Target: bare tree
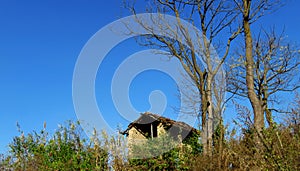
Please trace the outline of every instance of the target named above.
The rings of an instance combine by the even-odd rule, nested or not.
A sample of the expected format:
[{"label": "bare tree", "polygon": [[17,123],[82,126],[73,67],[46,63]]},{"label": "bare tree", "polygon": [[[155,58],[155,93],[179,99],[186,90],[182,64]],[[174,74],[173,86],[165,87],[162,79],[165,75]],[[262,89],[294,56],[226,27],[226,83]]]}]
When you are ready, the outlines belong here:
[{"label": "bare tree", "polygon": [[[255,93],[258,98],[261,107],[269,126],[273,126],[273,120],[272,113],[273,111],[281,113],[288,112],[273,106],[280,103],[277,95],[281,92],[290,92],[299,88],[299,77],[297,73],[300,64],[299,53],[292,45],[286,42],[283,33],[277,36],[274,29],[269,33],[263,30],[263,35],[259,34],[253,43],[253,56],[254,62],[253,66],[254,74],[254,87]],[[229,89],[231,92],[243,97],[247,97],[247,86],[245,82],[246,76],[245,64],[245,56],[240,53],[239,57],[231,67]]]},{"label": "bare tree", "polygon": [[[268,0],[234,0],[235,4],[239,8],[242,20],[243,26],[244,39],[245,47],[245,64],[244,62],[245,70],[245,78],[247,90],[247,96],[249,99],[253,110],[254,116],[254,126],[258,133],[260,133],[264,127],[264,108],[259,98],[256,93],[255,88],[256,87],[255,80],[255,54],[253,40],[252,30],[250,26],[255,21],[266,13],[266,12],[276,10],[278,5],[281,3],[277,0],[272,1]],[[261,144],[257,135],[256,138],[257,145]]]},{"label": "bare tree", "polygon": [[[212,155],[212,150],[213,122],[216,117],[215,111],[221,112],[221,103],[215,103],[214,100],[223,98],[222,96],[214,97],[213,92],[221,92],[212,88],[217,83],[215,78],[221,66],[228,55],[231,43],[238,35],[241,31],[241,27],[237,24],[235,22],[237,16],[236,9],[232,1],[220,0],[153,0],[147,8],[147,12],[155,12],[174,15],[176,17],[178,28],[173,33],[177,37],[178,33],[182,34],[184,40],[175,40],[171,39],[167,36],[155,34],[152,27],[143,23],[143,21],[137,19],[137,22],[153,34],[143,36],[143,45],[150,46],[154,46],[167,51],[170,56],[178,59],[182,65],[186,73],[191,79],[193,83],[197,88],[197,95],[200,100],[199,113],[196,113],[201,120],[201,135],[205,154]],[[201,35],[197,35],[201,41],[197,42],[192,41],[192,36],[187,28],[186,29],[182,23],[183,19],[192,24],[201,31]],[[217,53],[221,57],[217,60],[213,56],[217,55],[212,52],[212,46],[216,47]],[[198,59],[196,49],[200,48],[203,55],[200,57],[203,63]],[[132,6],[131,11],[135,14],[136,12],[136,8]],[[235,29],[232,26],[234,23]]]}]

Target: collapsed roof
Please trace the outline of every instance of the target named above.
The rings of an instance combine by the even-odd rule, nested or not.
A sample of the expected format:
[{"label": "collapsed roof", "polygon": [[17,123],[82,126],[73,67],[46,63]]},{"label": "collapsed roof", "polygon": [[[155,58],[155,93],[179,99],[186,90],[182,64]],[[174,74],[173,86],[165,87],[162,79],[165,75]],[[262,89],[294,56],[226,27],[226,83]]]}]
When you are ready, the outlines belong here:
[{"label": "collapsed roof", "polygon": [[149,112],[144,112],[146,113],[141,113],[141,116],[133,122],[129,124],[126,130],[120,133],[124,135],[128,135],[130,129],[139,125],[143,125],[150,124],[156,122],[162,123],[163,125],[166,129],[173,128],[179,129],[182,131],[187,132],[193,132],[199,134],[199,131],[187,124],[183,122],[179,121],[175,121],[171,119],[155,114],[153,114]]}]

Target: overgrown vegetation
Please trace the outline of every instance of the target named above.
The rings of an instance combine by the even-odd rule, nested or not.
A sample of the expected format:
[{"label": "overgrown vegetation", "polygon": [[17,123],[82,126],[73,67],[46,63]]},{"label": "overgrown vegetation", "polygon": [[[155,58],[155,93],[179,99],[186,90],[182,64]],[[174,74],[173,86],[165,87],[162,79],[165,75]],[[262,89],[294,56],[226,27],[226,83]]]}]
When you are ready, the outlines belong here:
[{"label": "overgrown vegetation", "polygon": [[[0,166],[0,170],[109,170],[109,168],[116,170],[250,170],[257,167],[262,170],[300,170],[300,141],[299,120],[295,120],[295,116],[299,116],[299,109],[293,108],[294,113],[290,118],[297,122],[288,122],[288,124],[277,124],[272,127],[264,129],[261,138],[264,146],[260,149],[256,149],[254,137],[255,131],[251,124],[242,118],[240,119],[244,121],[241,134],[235,135],[234,131],[228,132],[223,127],[217,130],[214,135],[215,142],[213,155],[204,155],[202,151],[202,146],[197,136],[191,139],[160,155],[159,151],[163,150],[164,147],[170,146],[170,137],[166,136],[145,142],[147,144],[136,145],[131,149],[136,153],[141,154],[135,159],[129,158],[127,146],[125,140],[122,136],[111,137],[104,133],[99,134],[95,131],[92,138],[87,138],[82,134],[82,130],[78,122],[69,122],[64,126],[59,127],[51,136],[46,130],[46,126],[39,132],[30,133],[26,135],[21,130],[19,136],[14,137],[13,141],[9,145],[9,151],[7,155],[1,155]],[[152,154],[157,152],[157,156],[149,158],[148,154]],[[220,136],[225,131],[227,132],[224,138]]]}]

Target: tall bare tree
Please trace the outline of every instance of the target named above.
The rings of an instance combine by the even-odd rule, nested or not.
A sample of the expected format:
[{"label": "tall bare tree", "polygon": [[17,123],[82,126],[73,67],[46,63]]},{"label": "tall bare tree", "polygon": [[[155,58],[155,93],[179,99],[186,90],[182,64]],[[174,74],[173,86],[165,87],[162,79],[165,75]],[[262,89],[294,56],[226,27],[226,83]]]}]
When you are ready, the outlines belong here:
[{"label": "tall bare tree", "polygon": [[[299,77],[297,73],[300,63],[300,53],[296,48],[285,40],[284,34],[278,34],[278,36],[273,28],[270,33],[263,30],[263,34],[259,34],[253,43],[253,55],[254,87],[255,93],[269,126],[273,126],[273,120],[272,113],[273,111],[281,113],[288,112],[273,106],[273,104],[279,104],[278,95],[281,92],[291,92],[299,88]],[[246,73],[244,62],[245,64],[245,55],[239,53],[238,58],[231,67],[229,89],[231,92],[243,97],[247,97],[247,86],[245,82],[246,78]]]},{"label": "tall bare tree", "polygon": [[[214,111],[220,110],[221,107],[215,108],[213,107],[222,103],[214,103],[213,91],[213,86],[216,82],[215,78],[221,66],[228,55],[231,43],[241,31],[241,27],[237,24],[235,22],[237,15],[235,7],[232,1],[220,0],[152,0],[147,8],[147,12],[157,12],[159,13],[170,14],[176,17],[178,28],[173,33],[177,37],[178,32],[183,35],[183,40],[177,40],[169,39],[168,36],[155,34],[152,27],[137,19],[141,26],[153,33],[142,38],[145,46],[154,46],[166,50],[170,56],[178,59],[182,65],[186,73],[191,79],[197,88],[197,95],[200,100],[199,113],[195,113],[201,118],[201,135],[205,154],[211,155],[213,145],[212,141],[213,131],[213,122],[216,115]],[[201,35],[198,35],[202,42],[193,42],[192,36],[182,23],[183,19],[192,24],[201,31]],[[216,48],[217,52],[221,57],[217,60],[212,56],[217,55],[212,53],[212,45]],[[200,48],[203,55],[200,57],[204,63],[204,64],[198,59],[196,49]],[[135,14],[137,10],[132,6],[131,11]],[[185,42],[189,45],[187,46],[182,42]],[[232,27],[234,24],[235,28]]]},{"label": "tall bare tree", "polygon": [[[253,41],[253,31],[250,25],[267,12],[275,10],[280,3],[280,1],[278,0],[234,0],[235,4],[239,8],[243,25],[243,29],[245,46],[245,75],[247,91],[247,95],[250,101],[253,110],[254,116],[254,126],[258,133],[260,133],[264,127],[264,110],[260,100],[256,93],[255,88],[255,70],[254,68],[255,64],[254,60]],[[258,145],[261,144],[257,134],[256,141]]]}]

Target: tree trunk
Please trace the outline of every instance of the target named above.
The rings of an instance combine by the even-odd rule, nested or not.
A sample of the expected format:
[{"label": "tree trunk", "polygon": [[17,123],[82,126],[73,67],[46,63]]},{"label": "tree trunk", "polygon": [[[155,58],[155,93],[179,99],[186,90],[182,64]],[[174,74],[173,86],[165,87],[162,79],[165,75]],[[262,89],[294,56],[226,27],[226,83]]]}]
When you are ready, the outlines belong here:
[{"label": "tree trunk", "polygon": [[254,114],[254,128],[257,130],[258,134],[256,137],[256,143],[260,145],[259,135],[261,132],[264,126],[264,112],[263,112],[261,103],[258,98],[255,92],[254,87],[254,72],[253,68],[254,64],[253,53],[253,48],[251,31],[250,26],[249,17],[251,2],[251,0],[244,0],[244,5],[243,22],[244,34],[245,42],[246,54],[245,52],[246,60],[246,83],[248,91],[248,97],[251,103]]},{"label": "tree trunk", "polygon": [[207,111],[208,118],[207,119],[207,151],[208,155],[212,155],[212,144],[213,138],[212,140],[213,134],[213,129],[214,131],[213,124],[213,120],[214,120],[213,116],[212,93],[211,94],[212,80],[210,74],[207,79]]},{"label": "tree trunk", "polygon": [[204,90],[202,90],[203,92],[201,94],[201,111],[200,109],[202,116],[202,129],[201,136],[203,147],[203,153],[204,155],[208,154],[207,148],[208,149],[207,137],[208,137],[207,135],[208,129],[206,120],[207,116],[206,117],[207,113],[207,98],[206,94]]}]

